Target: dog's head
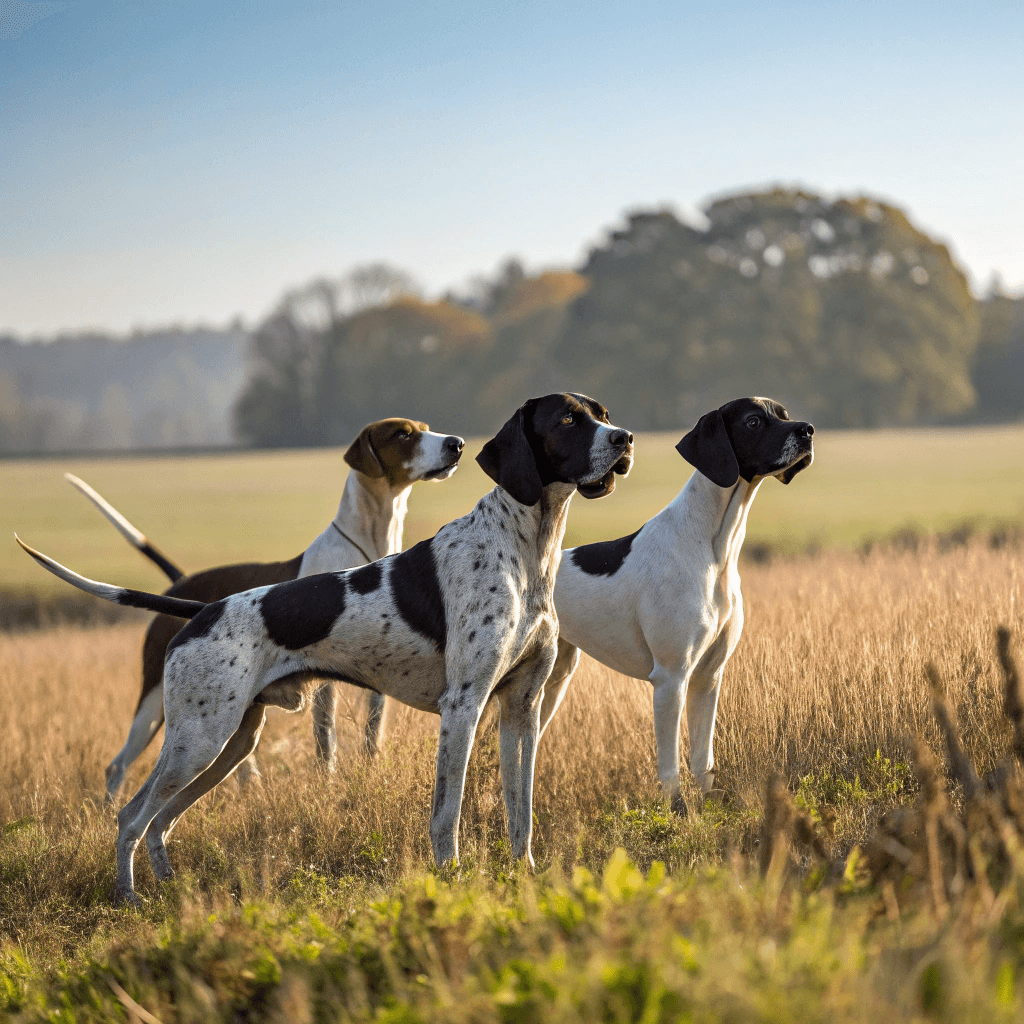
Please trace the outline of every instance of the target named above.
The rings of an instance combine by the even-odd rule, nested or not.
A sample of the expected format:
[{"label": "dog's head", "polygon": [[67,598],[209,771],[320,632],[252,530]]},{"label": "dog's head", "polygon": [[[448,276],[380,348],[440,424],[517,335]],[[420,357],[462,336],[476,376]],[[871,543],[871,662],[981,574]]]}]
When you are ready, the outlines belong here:
[{"label": "dog's head", "polygon": [[574,484],[585,498],[598,498],[611,493],[615,485],[614,476],[628,474],[633,458],[632,434],[609,423],[607,410],[599,403],[583,395],[568,393],[557,393],[527,401],[483,448],[476,459],[484,471],[519,503],[532,506],[540,500],[543,487],[555,482]]},{"label": "dog's head", "polygon": [[786,410],[780,403],[764,398],[740,398],[702,416],[693,429],[682,438],[676,447],[680,454],[699,471],[720,487],[732,487],[740,476],[748,482],[757,477],[774,476],[787,485],[797,473],[810,466],[813,460],[813,426],[808,422],[791,420]]},{"label": "dog's head", "polygon": [[400,487],[422,480],[444,480],[456,472],[465,441],[459,436],[433,433],[425,423],[398,418],[389,418],[366,425],[346,452],[344,458],[353,469],[373,479],[386,478],[392,487]]}]

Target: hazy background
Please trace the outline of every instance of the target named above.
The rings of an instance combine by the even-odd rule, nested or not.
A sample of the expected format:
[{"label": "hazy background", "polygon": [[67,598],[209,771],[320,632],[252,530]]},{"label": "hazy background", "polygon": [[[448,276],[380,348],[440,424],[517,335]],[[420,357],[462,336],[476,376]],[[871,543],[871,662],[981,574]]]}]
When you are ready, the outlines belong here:
[{"label": "hazy background", "polygon": [[[814,394],[834,425],[1015,418],[1013,404],[989,408],[975,368],[987,313],[970,303],[998,295],[995,377],[1005,386],[1020,359],[1014,347],[1024,275],[1022,50],[1024,11],[1018,3],[753,3],[375,4],[3,0],[0,4],[0,184],[0,451],[231,443],[332,443],[375,406],[329,410],[293,437],[251,423],[254,407],[284,422],[282,375],[268,391],[266,344],[246,352],[249,335],[288,308],[307,335],[294,351],[296,392],[351,364],[352,331],[338,326],[352,313],[415,291],[431,309],[399,331],[411,351],[450,359],[468,347],[502,352],[503,365],[481,364],[458,385],[477,393],[520,362],[530,371],[500,379],[506,403],[522,396],[506,389],[543,383],[556,363],[567,378],[588,364],[596,309],[613,320],[609,335],[628,345],[633,324],[648,345],[688,358],[726,339],[721,358],[761,367],[763,302],[740,301],[749,318],[740,330],[713,318],[747,284],[736,249],[732,279],[712,279],[708,310],[678,299],[699,287],[678,273],[665,315],[610,308],[590,276],[611,231],[635,231],[631,211],[707,229],[700,212],[722,196],[807,193],[826,213],[865,194],[907,215],[924,248],[947,246],[950,270],[939,287],[930,273],[928,310],[889,292],[878,300],[887,312],[853,332],[885,353],[892,339],[913,336],[894,359],[898,410],[832,413],[821,371],[791,398]],[[583,274],[581,286],[557,282],[540,304],[562,310],[510,340],[501,317],[509,286],[555,268]],[[829,297],[818,296],[819,312],[804,308],[789,354],[776,349],[768,385],[814,363],[815,346],[836,345]],[[663,425],[718,397],[708,385],[721,364],[709,363],[692,379],[674,369],[669,384],[688,395],[638,420],[637,396],[622,398],[636,425]],[[345,384],[349,393],[380,389],[381,329],[360,334],[366,374]],[[325,313],[322,290],[299,308],[280,297],[325,277],[341,300]],[[384,261],[402,287],[352,288],[353,272]],[[659,273],[655,253],[616,284],[632,291]],[[922,366],[957,400],[915,397],[935,389],[917,377]],[[486,325],[435,306],[446,295]],[[876,296],[854,289],[844,302],[874,308]],[[850,254],[804,248],[800,263]],[[877,248],[841,272],[864,276]],[[832,376],[852,371],[833,352],[824,362]],[[486,429],[488,417],[472,413],[461,429]],[[387,400],[411,405],[415,393],[399,388]],[[23,344],[64,335],[64,348]],[[699,313],[712,335],[691,337]],[[871,392],[881,371],[876,364],[863,379]],[[920,264],[892,252],[907,274]],[[782,282],[784,298],[808,288]],[[312,345],[308,333],[335,330]],[[599,396],[615,408],[615,387]]]}]

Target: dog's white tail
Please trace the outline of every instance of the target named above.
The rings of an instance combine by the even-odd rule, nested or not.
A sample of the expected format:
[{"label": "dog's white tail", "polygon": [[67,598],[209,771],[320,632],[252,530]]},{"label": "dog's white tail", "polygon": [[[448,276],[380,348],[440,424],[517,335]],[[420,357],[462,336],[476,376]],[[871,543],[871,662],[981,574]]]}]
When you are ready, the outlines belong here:
[{"label": "dog's white tail", "polygon": [[206,606],[204,602],[185,600],[118,587],[83,577],[26,544],[15,534],[16,541],[35,561],[48,571],[77,588],[94,596],[125,606],[137,607],[186,619],[191,619]]},{"label": "dog's white tail", "polygon": [[64,478],[89,499],[128,542],[162,569],[171,581],[175,582],[184,576],[184,572],[149,542],[147,537],[132,524],[113,506],[88,484],[73,474],[65,472]]}]

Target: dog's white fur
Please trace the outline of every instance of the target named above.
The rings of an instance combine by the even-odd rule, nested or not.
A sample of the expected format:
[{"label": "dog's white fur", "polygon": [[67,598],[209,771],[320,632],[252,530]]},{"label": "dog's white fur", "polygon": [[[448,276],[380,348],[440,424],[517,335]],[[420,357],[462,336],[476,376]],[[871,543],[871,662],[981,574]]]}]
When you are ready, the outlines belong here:
[{"label": "dog's white fur", "polygon": [[[687,810],[681,794],[679,748],[681,713],[685,705],[688,720],[690,769],[705,796],[714,790],[714,727],[725,665],[739,642],[745,620],[738,559],[745,536],[749,510],[765,475],[746,480],[741,475],[731,487],[719,486],[696,470],[676,498],[635,535],[620,568],[609,576],[585,572],[574,561],[575,548],[565,550],[554,593],[561,635],[557,664],[546,688],[541,721],[546,723],[557,708],[579,660],[579,649],[618,672],[652,682],[658,775],[666,798],[681,812]],[[809,455],[793,436],[782,443],[770,473],[775,476]],[[766,413],[775,403],[755,399],[765,404]]]}]

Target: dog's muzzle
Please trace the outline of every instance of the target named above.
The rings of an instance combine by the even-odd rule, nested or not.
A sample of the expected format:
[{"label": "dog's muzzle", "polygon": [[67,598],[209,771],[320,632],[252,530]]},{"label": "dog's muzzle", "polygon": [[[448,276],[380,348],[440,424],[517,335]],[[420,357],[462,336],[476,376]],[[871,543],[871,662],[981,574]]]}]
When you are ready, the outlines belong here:
[{"label": "dog's muzzle", "polygon": [[460,437],[452,435],[446,437],[442,447],[447,460],[445,465],[424,475],[425,480],[430,481],[447,479],[457,470],[464,448],[465,441]]},{"label": "dog's muzzle", "polygon": [[606,496],[615,489],[615,475],[628,475],[633,463],[633,435],[627,431],[621,430],[612,435],[609,442],[614,446],[623,448],[622,453],[609,470],[599,480],[577,484],[577,490],[584,498],[593,499]]},{"label": "dog's muzzle", "polygon": [[784,450],[784,455],[788,456],[786,465],[773,475],[783,483],[787,484],[800,472],[812,465],[814,456],[812,436],[814,432],[813,424],[807,423],[800,423],[795,432],[787,441],[786,449],[792,448],[792,455]]}]

